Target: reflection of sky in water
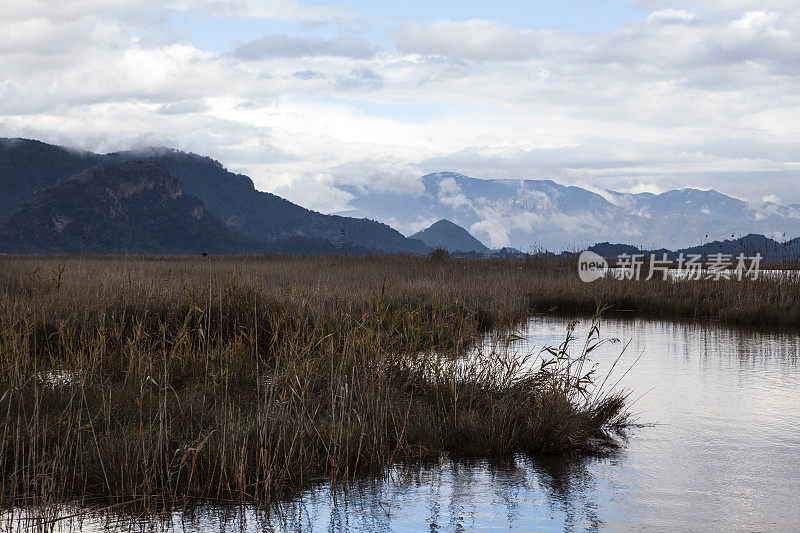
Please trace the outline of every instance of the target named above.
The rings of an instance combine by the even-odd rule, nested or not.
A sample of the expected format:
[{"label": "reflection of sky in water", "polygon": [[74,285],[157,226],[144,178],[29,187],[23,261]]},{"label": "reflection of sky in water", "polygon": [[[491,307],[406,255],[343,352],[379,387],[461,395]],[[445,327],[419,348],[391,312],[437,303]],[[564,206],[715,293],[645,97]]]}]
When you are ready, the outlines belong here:
[{"label": "reflection of sky in water", "polygon": [[[623,339],[623,344],[607,345],[593,354],[601,376],[609,368],[625,341],[632,341],[614,373],[620,377],[639,355],[643,355],[620,384],[639,398],[633,408],[641,421],[658,424],[629,431],[624,448],[604,458],[564,461],[535,461],[521,456],[507,462],[445,458],[439,464],[396,467],[380,479],[364,480],[334,489],[323,485],[307,491],[300,498],[281,506],[268,517],[251,509],[239,515],[245,522],[223,520],[219,510],[203,510],[189,522],[174,521],[176,528],[203,531],[243,528],[248,531],[502,531],[537,530],[576,531],[597,529],[620,530],[793,530],[800,519],[800,336],[784,333],[754,333],[717,326],[650,321],[609,319],[602,322],[601,335]],[[527,341],[514,344],[513,349],[538,353],[541,347],[563,341],[565,319],[535,317],[524,332]],[[590,325],[586,319],[576,329],[580,341]]]}]

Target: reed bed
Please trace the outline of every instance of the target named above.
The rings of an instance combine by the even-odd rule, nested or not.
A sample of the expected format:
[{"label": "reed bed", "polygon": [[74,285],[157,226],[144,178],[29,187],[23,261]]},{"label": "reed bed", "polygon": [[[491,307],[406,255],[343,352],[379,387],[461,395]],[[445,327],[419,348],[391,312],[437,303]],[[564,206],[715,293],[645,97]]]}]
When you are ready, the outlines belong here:
[{"label": "reed bed", "polygon": [[203,501],[271,502],[316,481],[344,481],[402,460],[437,456],[443,452],[464,452],[503,457],[516,453],[567,454],[590,450],[593,441],[624,418],[624,397],[595,390],[591,371],[584,366],[589,347],[599,341],[598,331],[573,355],[574,337],[532,362],[497,352],[459,359],[487,329],[509,327],[537,312],[590,313],[603,301],[611,311],[688,318],[705,317],[744,324],[800,325],[800,283],[790,278],[755,281],[620,281],[608,279],[582,284],[573,261],[534,257],[521,260],[479,260],[398,256],[349,258],[234,257],[2,256],[0,268],[0,508],[31,508],[56,515],[65,501],[75,505],[184,504]]},{"label": "reed bed", "polygon": [[594,440],[624,419],[624,398],[619,394],[599,394],[591,391],[591,372],[584,370],[586,347],[573,357],[570,338],[535,364],[501,352],[459,358],[485,329],[526,318],[533,307],[530,290],[536,266],[499,261],[432,261],[424,258],[148,257],[2,257],[0,267],[0,508],[12,509],[36,508],[39,516],[58,515],[65,501],[78,506],[132,504],[186,505],[193,502],[272,502],[311,483],[344,481],[367,472],[380,471],[396,461],[437,456],[444,451],[489,455],[578,453],[590,449]]}]

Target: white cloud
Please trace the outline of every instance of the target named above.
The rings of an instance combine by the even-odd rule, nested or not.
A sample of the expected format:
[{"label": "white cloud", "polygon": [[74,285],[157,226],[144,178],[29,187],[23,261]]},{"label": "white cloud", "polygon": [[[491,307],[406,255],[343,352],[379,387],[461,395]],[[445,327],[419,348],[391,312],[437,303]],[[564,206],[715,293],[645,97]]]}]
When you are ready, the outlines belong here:
[{"label": "white cloud", "polygon": [[[721,10],[710,3],[648,2],[654,13],[647,19],[605,32],[528,31],[488,20],[443,20],[424,25],[412,22],[395,27],[393,44],[371,42],[360,33],[274,35],[246,43],[226,54],[208,51],[168,25],[161,4],[144,0],[109,2],[84,0],[59,2],[5,2],[0,7],[0,135],[34,137],[96,150],[119,149],[142,144],[167,144],[217,157],[227,166],[251,175],[261,189],[279,190],[299,201],[335,185],[418,191],[420,174],[452,169],[478,177],[544,178],[601,189],[659,192],[691,183],[758,200],[777,191],[789,202],[800,202],[796,181],[800,175],[800,47],[800,13],[797,2],[736,2]],[[271,2],[175,2],[169,5],[191,17],[240,15],[296,22],[356,20],[361,16],[338,8],[309,6],[290,0]],[[316,208],[336,211],[347,197],[319,194],[312,199]],[[452,190],[445,198],[460,209],[473,209]],[[505,242],[490,220],[483,229],[499,243]]]},{"label": "white cloud", "polygon": [[332,185],[330,176],[324,175],[309,175],[296,179],[288,186],[277,187],[274,192],[279,195],[310,209],[326,212],[334,212],[343,211],[348,208],[348,202],[353,198],[352,194],[347,193]]},{"label": "white cloud", "polygon": [[439,197],[439,202],[456,210],[467,210],[474,211],[475,208],[470,199],[465,194],[453,194],[449,195]]},{"label": "white cloud", "polygon": [[105,0],[60,0],[56,2],[48,0],[27,0],[23,2],[4,2],[0,4],[0,20],[10,21],[31,18],[45,18],[52,21],[72,20],[87,17],[105,17],[112,16],[130,18],[152,17],[151,13],[153,8],[157,7],[160,3],[155,0],[116,0],[112,2]]},{"label": "white cloud", "polygon": [[734,16],[744,12],[761,9],[783,11],[797,9],[797,0],[726,0],[722,1],[716,0],[633,0],[634,4],[646,9],[656,10],[669,9],[701,9],[705,12],[717,16]]},{"label": "white cloud", "polygon": [[674,23],[678,22],[683,23],[694,20],[698,15],[694,12],[681,9],[663,9],[651,12],[647,18],[648,21],[662,23]]},{"label": "white cloud", "polygon": [[507,225],[503,220],[495,219],[488,219],[472,224],[469,229],[469,232],[474,235],[480,240],[487,243],[490,248],[498,248],[510,246],[510,242]]},{"label": "white cloud", "polygon": [[660,194],[665,191],[656,185],[649,183],[640,183],[630,187],[626,188],[621,191],[633,194],[649,193],[656,194]]},{"label": "white cloud", "polygon": [[244,60],[255,60],[273,57],[311,57],[320,56],[347,57],[365,59],[375,56],[375,52],[370,44],[364,39],[339,37],[334,39],[306,38],[287,35],[271,35],[242,44],[234,50],[234,56]]},{"label": "white cloud", "polygon": [[457,194],[461,192],[461,190],[454,178],[450,177],[443,180],[439,183],[439,191],[440,195],[445,196],[450,195]]},{"label": "white cloud", "polygon": [[225,1],[213,0],[176,0],[169,5],[173,8],[189,12],[198,12],[220,17],[230,16],[299,21],[328,22],[351,19],[358,16],[353,11],[334,6],[310,6],[294,0],[229,0]]},{"label": "white cloud", "polygon": [[520,31],[511,26],[498,23],[490,20],[473,19],[464,21],[441,20],[425,26],[412,22],[407,22],[393,32],[398,42],[398,48],[401,52],[434,55],[442,55],[451,57],[496,60],[517,60],[531,57],[537,52],[533,33]]}]

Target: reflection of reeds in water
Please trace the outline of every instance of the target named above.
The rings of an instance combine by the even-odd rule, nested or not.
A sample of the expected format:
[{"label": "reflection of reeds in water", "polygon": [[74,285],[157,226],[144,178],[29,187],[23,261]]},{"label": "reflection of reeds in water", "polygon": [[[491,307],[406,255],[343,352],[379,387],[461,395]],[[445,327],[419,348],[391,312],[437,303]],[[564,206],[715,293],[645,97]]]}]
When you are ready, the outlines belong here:
[{"label": "reflection of reeds in water", "polygon": [[42,516],[59,511],[63,502],[108,506],[130,503],[146,506],[215,500],[267,502],[319,480],[344,481],[364,472],[377,471],[400,459],[435,456],[444,451],[502,456],[520,452],[558,454],[584,449],[622,414],[622,397],[591,395],[592,376],[562,350],[554,350],[553,362],[525,371],[517,358],[495,354],[459,364],[438,363],[432,353],[466,347],[486,325],[523,318],[529,311],[524,280],[535,274],[505,262],[445,262],[441,264],[415,258],[328,259],[3,258],[0,278],[0,497],[5,508],[32,507]]}]

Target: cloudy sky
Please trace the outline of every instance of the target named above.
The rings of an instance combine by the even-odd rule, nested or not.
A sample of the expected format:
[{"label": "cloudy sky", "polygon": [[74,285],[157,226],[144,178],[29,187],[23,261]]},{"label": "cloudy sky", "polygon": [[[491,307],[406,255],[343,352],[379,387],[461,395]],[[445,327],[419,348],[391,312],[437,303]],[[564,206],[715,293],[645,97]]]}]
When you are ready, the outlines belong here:
[{"label": "cloudy sky", "polygon": [[487,0],[377,2],[373,0],[345,0],[335,3],[295,0],[216,0],[157,2],[146,0],[2,0],[0,10],[0,136],[33,138],[100,152],[160,144],[212,156],[231,169],[251,175],[259,189],[277,192],[306,206],[329,212],[345,208],[349,196],[334,187],[340,183],[381,190],[413,189],[424,173],[449,169],[475,177],[551,178],[561,183],[638,192],[687,187],[713,188],[757,203],[766,197],[800,203],[800,0],[741,0],[684,2],[680,0],[573,0],[546,2]]}]

